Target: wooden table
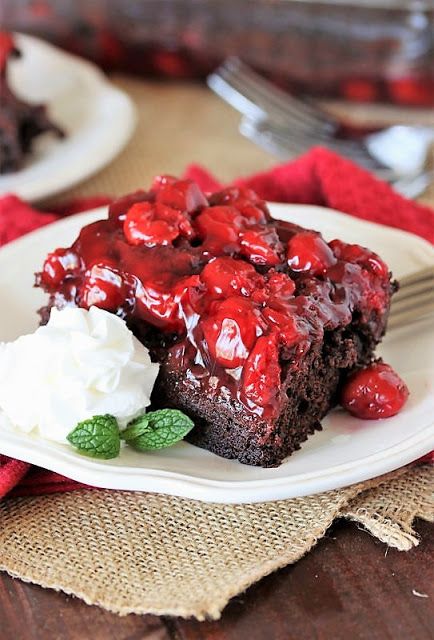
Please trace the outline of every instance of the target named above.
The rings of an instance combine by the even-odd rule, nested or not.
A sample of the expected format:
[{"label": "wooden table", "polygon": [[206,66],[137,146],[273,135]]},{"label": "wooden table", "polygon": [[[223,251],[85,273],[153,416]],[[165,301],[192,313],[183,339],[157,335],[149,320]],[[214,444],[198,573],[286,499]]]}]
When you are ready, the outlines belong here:
[{"label": "wooden table", "polygon": [[[422,538],[419,547],[409,552],[401,552],[388,548],[365,532],[358,530],[355,524],[340,522],[335,525],[313,551],[295,565],[281,570],[257,583],[244,594],[234,599],[223,612],[221,621],[209,622],[132,615],[122,618],[86,604],[79,600],[15,580],[0,573],[0,640],[171,640],[337,640],[349,638],[356,640],[432,640],[434,636],[434,525],[421,522],[416,527]],[[420,598],[417,593],[430,596]]]}]

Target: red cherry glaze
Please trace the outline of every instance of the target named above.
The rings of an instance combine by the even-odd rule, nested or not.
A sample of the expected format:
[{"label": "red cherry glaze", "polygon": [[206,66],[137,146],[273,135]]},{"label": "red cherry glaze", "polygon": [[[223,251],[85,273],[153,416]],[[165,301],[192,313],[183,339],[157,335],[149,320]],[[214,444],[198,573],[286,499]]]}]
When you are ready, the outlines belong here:
[{"label": "red cherry glaze", "polygon": [[219,255],[227,253],[236,253],[239,249],[239,233],[243,226],[243,219],[238,210],[231,206],[216,206],[205,208],[198,216],[195,220],[195,226],[198,232],[199,236],[203,241],[203,249],[214,255]]},{"label": "red cherry glaze", "polygon": [[405,383],[389,365],[381,362],[377,362],[370,365],[364,369],[357,371],[350,376],[344,387],[341,398],[341,405],[356,417],[367,420],[391,417],[399,412],[407,400],[409,392]]},{"label": "red cherry glaze", "polygon": [[161,188],[178,182],[178,178],[171,175],[163,174],[164,175],[159,175],[154,178],[151,185],[150,191],[157,191]]},{"label": "red cherry glaze", "polygon": [[110,204],[109,209],[109,219],[122,226],[128,211],[135,203],[149,201],[153,200],[152,194],[141,190],[135,192],[122,197]]},{"label": "red cherry glaze", "polygon": [[287,253],[287,260],[289,268],[295,272],[308,272],[313,275],[320,275],[325,273],[326,269],[336,263],[336,259],[333,252],[320,235],[309,231],[304,231],[294,235],[288,242]]},{"label": "red cherry glaze", "polygon": [[80,258],[70,249],[65,249],[59,248],[48,255],[44,263],[41,275],[41,281],[45,287],[50,288],[57,286],[62,282],[68,273],[72,273],[78,271],[80,267]]},{"label": "red cherry glaze", "polygon": [[281,263],[282,246],[275,230],[268,227],[255,227],[240,233],[240,243],[241,247],[240,251],[241,255],[247,257],[251,263],[258,265],[271,266],[275,266]]},{"label": "red cherry glaze", "polygon": [[280,376],[281,370],[279,360],[279,352],[276,332],[269,335],[259,337],[245,364],[243,369],[242,384],[240,395],[243,402],[248,406],[269,407],[273,407],[276,403],[280,391],[281,383]]},{"label": "red cherry glaze", "polygon": [[247,296],[252,294],[256,286],[259,286],[263,279],[256,271],[252,265],[241,260],[237,260],[228,256],[212,259],[204,268],[201,274],[201,280],[205,284],[210,295],[216,298],[226,298],[236,293]]},{"label": "red cherry glaze", "polygon": [[178,210],[189,213],[193,213],[208,205],[208,201],[196,183],[186,180],[170,182],[166,178],[166,182],[162,181],[156,192],[156,201]]},{"label": "red cherry glaze", "polygon": [[189,238],[193,238],[194,234],[190,221],[183,213],[159,202],[154,203],[146,202],[141,202],[133,205],[128,211],[123,226],[125,236],[130,243],[134,245],[144,245],[148,247],[154,247],[158,245],[168,246],[180,235]]},{"label": "red cherry glaze", "polygon": [[124,279],[122,273],[110,265],[100,263],[92,266],[92,268],[85,273],[83,286],[81,292],[81,305],[85,308],[89,308],[94,305],[111,312],[116,312],[126,304],[130,303],[132,298],[132,293]]},{"label": "red cherry glaze", "polygon": [[380,258],[377,254],[359,245],[351,244],[347,244],[339,240],[334,240],[329,243],[329,247],[333,250],[334,255],[341,260],[361,265],[374,275],[384,279],[388,278],[389,269],[385,263]]},{"label": "red cherry glaze", "polygon": [[59,249],[48,256],[37,282],[51,295],[56,305],[99,306],[123,317],[131,327],[152,330],[173,345],[167,352],[165,363],[195,378],[204,392],[229,394],[235,403],[242,402],[253,414],[269,418],[278,415],[281,369],[299,368],[301,359],[315,342],[323,340],[324,331],[347,326],[355,311],[363,323],[370,323],[379,339],[384,328],[384,312],[388,307],[391,291],[387,266],[374,254],[358,246],[335,241],[327,245],[318,233],[270,218],[265,203],[249,190],[236,187],[222,190],[206,199],[194,183],[167,176],[155,178],[151,192],[140,191],[120,199],[110,206],[109,218],[86,226],[70,249]]},{"label": "red cherry glaze", "polygon": [[199,325],[203,333],[209,353],[212,359],[224,368],[234,369],[243,364],[255,342],[257,336],[261,331],[259,313],[250,300],[236,296],[225,299],[220,303],[214,303],[211,307],[208,317],[201,321]]}]

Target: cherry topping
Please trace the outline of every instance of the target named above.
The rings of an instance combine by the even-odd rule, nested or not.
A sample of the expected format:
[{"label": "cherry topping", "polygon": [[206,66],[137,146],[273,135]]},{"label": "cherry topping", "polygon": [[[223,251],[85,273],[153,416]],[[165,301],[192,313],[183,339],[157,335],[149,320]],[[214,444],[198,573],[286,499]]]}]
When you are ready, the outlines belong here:
[{"label": "cherry topping", "polygon": [[165,183],[160,182],[159,188],[156,193],[156,201],[178,210],[190,213],[194,213],[199,209],[208,206],[208,201],[196,183],[190,180],[181,180],[172,182],[170,179],[166,178]]},{"label": "cherry topping", "polygon": [[210,205],[230,205],[238,209],[245,219],[248,224],[264,224],[270,220],[270,218],[265,201],[259,198],[253,190],[245,187],[229,187],[221,191],[213,194],[210,198]]},{"label": "cherry topping", "polygon": [[232,296],[218,304],[214,302],[214,308],[211,312],[210,316],[201,321],[200,325],[210,354],[214,361],[226,368],[235,368],[243,364],[255,342],[257,336],[261,329],[259,314],[252,303],[247,299],[237,296]]},{"label": "cherry topping", "polygon": [[243,369],[241,397],[249,406],[254,405],[265,408],[271,405],[272,409],[281,387],[279,357],[279,352],[277,342],[277,336],[274,332],[269,335],[259,337],[246,362]]},{"label": "cherry topping", "polygon": [[196,312],[194,308],[195,299],[192,290],[200,285],[200,281],[199,276],[188,276],[190,277],[181,278],[175,286],[171,289],[163,289],[152,281],[138,284],[136,294],[137,307],[142,317],[153,325],[169,332],[176,332],[182,335],[188,328],[189,320]]},{"label": "cherry topping", "polygon": [[201,274],[201,279],[205,284],[209,293],[214,297],[228,297],[237,293],[244,295],[248,295],[252,293],[255,287],[255,284],[260,282],[262,278],[256,271],[252,265],[241,260],[237,260],[228,256],[213,258],[204,268]]},{"label": "cherry topping", "polygon": [[180,235],[190,238],[194,235],[190,222],[184,214],[177,210],[158,202],[154,204],[147,202],[142,202],[133,205],[127,214],[124,223],[124,232],[127,239],[132,245],[144,245],[148,247],[153,247],[159,245],[168,246]]},{"label": "cherry topping", "polygon": [[62,282],[68,272],[78,271],[80,267],[80,260],[76,253],[75,253],[70,249],[59,248],[48,255],[44,263],[41,275],[41,281],[45,286],[50,287],[58,285]]},{"label": "cherry topping", "polygon": [[109,205],[109,219],[114,221],[121,226],[125,220],[128,210],[135,204],[139,202],[152,201],[151,193],[139,190],[133,193],[117,199]]},{"label": "cherry topping", "polygon": [[390,417],[398,413],[405,403],[409,394],[406,384],[388,364],[381,362],[376,362],[352,374],[346,383],[341,396],[341,405],[353,415],[362,419],[376,419]]},{"label": "cherry topping", "polygon": [[111,266],[106,264],[99,263],[94,265],[86,272],[83,287],[81,293],[81,299],[82,305],[86,308],[93,306],[97,306],[108,311],[116,311],[131,299],[132,294],[123,278],[121,272]]},{"label": "cherry topping", "polygon": [[286,347],[290,347],[299,341],[301,337],[305,336],[305,333],[301,331],[295,316],[287,312],[278,311],[270,307],[266,307],[261,311],[270,326],[277,328],[277,334],[279,339],[279,343]]},{"label": "cherry topping", "polygon": [[159,175],[154,178],[151,185],[151,191],[157,191],[163,187],[168,185],[172,185],[179,181],[179,179],[171,175],[163,174],[164,175]]},{"label": "cherry topping", "polygon": [[243,225],[243,219],[238,210],[230,206],[213,206],[203,210],[196,219],[195,222],[199,235],[204,240],[204,249],[214,254],[229,253],[233,253],[239,250],[239,233]]},{"label": "cherry topping", "polygon": [[319,275],[324,274],[328,267],[332,266],[337,262],[333,252],[320,235],[310,231],[304,231],[294,235],[288,242],[287,253],[288,264],[291,270],[295,272],[308,272],[313,275]]},{"label": "cherry topping", "polygon": [[279,255],[282,251],[282,246],[275,230],[276,229],[265,227],[256,227],[240,233],[241,254],[245,256],[254,264],[268,266],[275,266],[281,262]]},{"label": "cherry topping", "polygon": [[347,244],[339,240],[334,240],[329,243],[329,245],[336,257],[342,260],[353,263],[358,264],[380,278],[389,280],[389,271],[387,265],[381,260],[377,254],[361,246],[353,244]]}]

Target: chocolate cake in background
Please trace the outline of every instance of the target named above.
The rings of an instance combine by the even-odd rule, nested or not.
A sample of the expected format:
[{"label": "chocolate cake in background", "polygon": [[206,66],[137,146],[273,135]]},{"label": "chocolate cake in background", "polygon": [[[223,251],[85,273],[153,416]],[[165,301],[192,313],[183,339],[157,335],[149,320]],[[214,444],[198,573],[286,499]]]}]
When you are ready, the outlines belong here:
[{"label": "chocolate cake in background", "polygon": [[8,61],[14,57],[19,57],[20,53],[15,44],[11,34],[0,31],[0,173],[7,173],[17,171],[22,166],[25,155],[31,151],[33,140],[38,136],[49,131],[59,137],[63,137],[63,131],[49,120],[45,105],[32,105],[19,99],[9,87],[7,69]]},{"label": "chocolate cake in background", "polygon": [[132,331],[162,365],[153,395],[154,405],[179,407],[193,418],[196,426],[188,436],[190,442],[225,457],[264,467],[277,466],[319,427],[321,418],[332,408],[349,373],[373,360],[375,348],[384,333],[393,289],[388,268],[377,255],[367,249],[337,240],[326,242],[318,232],[271,219],[266,205],[250,189],[230,188],[206,196],[194,182],[165,176],[156,178],[151,189],[120,198],[110,206],[108,218],[84,227],[71,247],[56,249],[49,254],[36,281],[49,295],[48,305],[41,310],[42,322],[47,321],[51,307],[97,305],[124,318]]}]

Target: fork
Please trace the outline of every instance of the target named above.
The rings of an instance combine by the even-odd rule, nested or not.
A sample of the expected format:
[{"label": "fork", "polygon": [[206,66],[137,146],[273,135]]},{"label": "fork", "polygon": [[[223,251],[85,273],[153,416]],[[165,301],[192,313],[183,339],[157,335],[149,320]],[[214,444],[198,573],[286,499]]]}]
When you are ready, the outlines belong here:
[{"label": "fork", "polygon": [[419,319],[434,314],[434,266],[423,269],[408,276],[401,278],[399,291],[393,296],[388,326],[393,329],[407,325]]},{"label": "fork", "polygon": [[395,125],[378,132],[369,134],[358,140],[337,138],[341,125],[337,119],[317,106],[294,97],[266,80],[237,58],[232,57],[227,59],[207,80],[210,88],[244,115],[240,128],[241,133],[269,151],[285,159],[292,155],[302,153],[319,143],[347,157],[387,181],[391,182],[396,189],[412,197],[424,190],[432,177],[432,172],[425,169],[426,160],[429,147],[434,140],[434,128],[414,126]]}]

